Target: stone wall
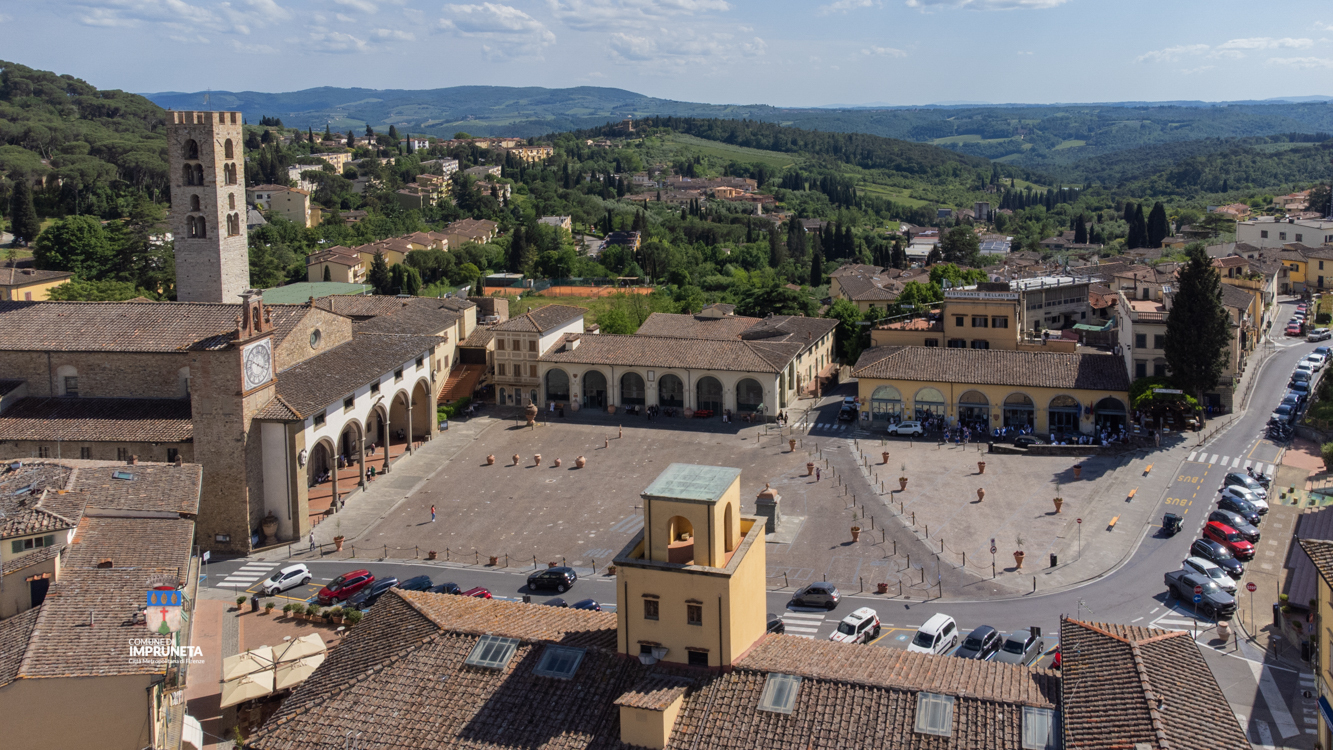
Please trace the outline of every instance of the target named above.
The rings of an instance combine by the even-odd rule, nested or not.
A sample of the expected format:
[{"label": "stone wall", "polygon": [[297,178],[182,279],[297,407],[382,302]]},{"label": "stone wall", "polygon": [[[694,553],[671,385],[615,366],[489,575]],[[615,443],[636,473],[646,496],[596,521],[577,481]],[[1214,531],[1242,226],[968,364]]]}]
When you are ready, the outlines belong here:
[{"label": "stone wall", "polygon": [[[308,308],[301,319],[275,349],[275,369],[280,372],[310,358],[326,352],[335,347],[351,340],[353,332],[352,322],[350,318],[318,308]],[[311,347],[311,335],[316,329],[320,332],[318,346]]]},{"label": "stone wall", "polygon": [[187,396],[181,370],[189,364],[188,355],[172,353],[63,352],[0,352],[0,378],[27,380],[28,395],[34,397],[65,396],[63,377],[72,369],[78,378],[79,396],[87,398],[183,398]]},{"label": "stone wall", "polygon": [[[142,442],[35,441],[31,440],[5,441],[2,446],[4,454],[12,457],[82,459],[113,461],[123,461],[128,456],[138,456],[140,461],[167,463],[171,461],[169,450],[175,449],[185,463],[194,463],[194,447],[192,443]],[[81,454],[84,449],[90,451],[88,456]],[[47,454],[42,454],[43,448]]]},{"label": "stone wall", "polygon": [[[249,267],[247,243],[242,117],[240,112],[167,112],[167,135],[172,201],[169,223],[175,241],[177,297],[182,302],[234,303],[249,286]],[[193,236],[189,228],[200,220],[204,222],[202,236]],[[233,220],[234,231],[228,232],[228,218]]]}]

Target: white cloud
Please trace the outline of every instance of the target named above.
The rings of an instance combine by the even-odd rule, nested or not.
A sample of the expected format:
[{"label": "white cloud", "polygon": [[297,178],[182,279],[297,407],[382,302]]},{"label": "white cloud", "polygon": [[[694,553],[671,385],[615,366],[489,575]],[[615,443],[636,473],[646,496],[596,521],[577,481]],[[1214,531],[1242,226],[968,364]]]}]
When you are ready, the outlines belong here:
[{"label": "white cloud", "polygon": [[335,4],[368,13],[372,13],[377,10],[376,6],[369,0],[332,0]]},{"label": "white cloud", "polygon": [[1185,55],[1199,54],[1209,50],[1210,46],[1206,44],[1194,44],[1192,45],[1179,45],[1146,53],[1136,58],[1136,62],[1173,62]]},{"label": "white cloud", "polygon": [[904,57],[908,56],[906,52],[900,49],[885,47],[872,46],[861,49],[861,54],[867,56]]},{"label": "white cloud", "polygon": [[231,39],[231,46],[234,51],[245,54],[278,54],[280,50],[270,45],[245,43],[237,39]]},{"label": "white cloud", "polygon": [[1270,58],[1266,63],[1273,64],[1283,65],[1300,69],[1333,69],[1333,59],[1328,58],[1306,57],[1298,57],[1294,58]]},{"label": "white cloud", "polygon": [[[556,36],[540,22],[526,13],[514,7],[496,3],[487,2],[479,5],[444,5],[445,17],[440,20],[441,29],[453,31],[464,36],[486,38],[511,44],[520,43],[547,45],[555,42]],[[486,48],[497,54],[504,54],[499,49]]]},{"label": "white cloud", "polygon": [[819,7],[818,11],[820,15],[828,15],[834,13],[846,13],[849,11],[872,7],[879,5],[878,0],[836,0],[833,2]]},{"label": "white cloud", "polygon": [[732,6],[725,0],[548,0],[552,13],[561,23],[570,28],[581,31],[602,31],[611,30],[624,31],[630,29],[645,30],[659,27],[673,19],[691,18],[729,11]]},{"label": "white cloud", "polygon": [[1016,54],[1019,56],[1030,56],[1034,54],[1032,51],[1018,51]]},{"label": "white cloud", "polygon": [[1062,5],[1069,0],[906,0],[907,7],[920,8],[944,7],[963,8],[978,10],[1048,9]]},{"label": "white cloud", "polygon": [[637,63],[652,63],[656,67],[713,66],[732,62],[740,58],[761,56],[766,53],[767,43],[759,37],[737,39],[727,32],[699,32],[686,30],[670,34],[634,34],[618,32],[609,37],[608,45],[613,55],[623,61]]},{"label": "white cloud", "polygon": [[182,0],[101,0],[97,3],[77,0],[69,4],[83,10],[78,19],[86,25],[108,27],[133,27],[148,23],[158,23],[174,25],[203,24],[217,24],[219,19],[208,9],[187,3]]},{"label": "white cloud", "polygon": [[1218,50],[1257,50],[1286,48],[1295,49],[1307,48],[1313,45],[1313,40],[1306,38],[1282,38],[1259,37],[1253,38],[1232,39],[1217,46]]},{"label": "white cloud", "polygon": [[321,28],[315,28],[310,31],[306,43],[307,47],[313,51],[338,54],[357,53],[368,51],[369,47],[368,42],[353,35]]},{"label": "white cloud", "polygon": [[415,37],[412,33],[400,30],[379,28],[372,31],[372,35],[376,40],[395,41],[414,41]]}]

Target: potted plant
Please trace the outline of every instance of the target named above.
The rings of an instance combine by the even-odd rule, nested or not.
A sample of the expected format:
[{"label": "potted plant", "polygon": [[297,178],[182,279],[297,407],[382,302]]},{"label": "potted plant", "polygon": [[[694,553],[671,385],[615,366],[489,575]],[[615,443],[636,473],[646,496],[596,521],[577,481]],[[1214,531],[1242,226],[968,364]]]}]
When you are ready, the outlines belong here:
[{"label": "potted plant", "polygon": [[335,522],[335,528],[339,530],[335,535],[333,540],[335,544],[335,551],[340,552],[343,548],[343,544],[345,540],[345,536],[340,533],[341,524],[341,520],[337,519]]},{"label": "potted plant", "polygon": [[796,445],[796,439],[790,438],[788,442],[789,444],[789,451],[794,453]]},{"label": "potted plant", "polygon": [[606,571],[607,575],[616,575],[616,565],[608,565]]},{"label": "potted plant", "polygon": [[494,454],[489,454],[486,459],[486,464],[489,466],[494,465],[496,459]]},{"label": "potted plant", "polygon": [[285,616],[291,617],[296,606],[296,605],[292,603],[288,603],[283,606],[282,610]]},{"label": "potted plant", "polygon": [[264,608],[265,614],[270,615],[277,605],[273,600],[269,600],[265,602]]},{"label": "potted plant", "polygon": [[878,582],[877,585],[877,593],[882,594],[886,594],[888,590],[888,582]]},{"label": "potted plant", "polygon": [[576,468],[581,469],[586,466],[586,458],[581,455],[576,458],[575,464]]},{"label": "potted plant", "polygon": [[1061,513],[1061,510],[1064,500],[1061,495],[1060,486],[1057,482],[1056,495],[1053,500],[1057,514]]},{"label": "potted plant", "polygon": [[862,530],[859,525],[853,525],[850,529],[852,537],[852,540],[854,543],[859,541],[859,536]]},{"label": "potted plant", "polygon": [[346,611],[343,617],[344,617],[344,623],[350,626],[359,623],[364,616],[362,612],[358,610],[352,609],[353,610]]},{"label": "potted plant", "polygon": [[312,603],[306,607],[307,620],[308,619],[313,622],[322,622],[321,613],[322,609],[318,604]]},{"label": "potted plant", "polygon": [[906,468],[905,464],[900,465],[900,470],[902,473],[898,479],[900,486],[900,491],[905,491],[908,483],[908,479],[906,475]]},{"label": "potted plant", "polygon": [[1025,543],[1025,541],[1021,535],[1016,537],[1016,542],[1019,548],[1013,554],[1017,569],[1022,569],[1025,553],[1022,548]]},{"label": "potted plant", "polygon": [[890,457],[890,451],[882,451],[882,463],[886,465]]},{"label": "potted plant", "polygon": [[498,565],[498,560],[499,560],[498,556],[489,556],[489,566],[493,567]]},{"label": "potted plant", "polygon": [[237,610],[241,610],[246,602],[246,596],[237,596],[236,599]]},{"label": "potted plant", "polygon": [[807,462],[806,466],[807,472],[807,476],[813,476],[815,467],[815,464],[812,462]]},{"label": "potted plant", "polygon": [[428,552],[428,560],[436,560],[438,555],[437,551],[432,550]]},{"label": "potted plant", "polygon": [[1081,464],[1077,464],[1073,466],[1073,473],[1076,480],[1080,479],[1083,468]]},{"label": "potted plant", "polygon": [[985,488],[977,488],[978,503],[984,501],[985,492]]},{"label": "potted plant", "polygon": [[330,621],[336,624],[341,624],[344,614],[343,608],[336,606],[326,610],[325,615]]}]

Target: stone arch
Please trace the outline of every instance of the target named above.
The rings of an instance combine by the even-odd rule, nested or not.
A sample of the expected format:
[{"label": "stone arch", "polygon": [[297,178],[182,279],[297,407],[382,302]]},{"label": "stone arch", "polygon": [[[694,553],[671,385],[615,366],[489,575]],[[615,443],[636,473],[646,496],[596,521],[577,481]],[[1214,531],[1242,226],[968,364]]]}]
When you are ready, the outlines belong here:
[{"label": "stone arch", "polygon": [[314,487],[326,481],[335,480],[332,469],[336,466],[336,450],[332,440],[326,436],[318,439],[311,449],[307,458],[306,471],[308,487]]},{"label": "stone arch", "polygon": [[724,511],[724,552],[732,552],[736,547],[738,542],[734,508],[732,502],[727,502]]},{"label": "stone arch", "polygon": [[389,452],[386,447],[390,436],[389,413],[384,401],[380,400],[373,405],[366,419],[364,444],[366,445],[366,455],[371,456],[373,462],[381,464],[381,471],[388,471],[389,463]]},{"label": "stone arch", "polygon": [[751,378],[743,378],[737,382],[735,387],[736,403],[736,412],[741,413],[754,413],[763,405],[764,393],[762,385],[757,381]]},{"label": "stone arch", "polygon": [[55,377],[55,396],[77,397],[79,395],[78,372],[77,368],[72,365],[62,365],[56,368]]},{"label": "stone arch", "polygon": [[1117,429],[1126,425],[1126,408],[1123,402],[1117,398],[1108,396],[1098,401],[1094,407],[1094,417],[1098,426],[1104,428]]},{"label": "stone arch", "polygon": [[182,168],[182,176],[183,184],[187,186],[192,186],[198,184],[194,182],[194,171],[191,165],[185,164]]},{"label": "stone arch", "polygon": [[692,523],[685,516],[672,516],[665,521],[668,542],[667,549],[669,563],[690,564],[694,562],[694,531]]},{"label": "stone arch", "polygon": [[388,405],[388,423],[389,433],[386,440],[386,444],[392,452],[401,448],[401,452],[406,452],[406,448],[410,434],[408,430],[408,423],[410,411],[410,396],[406,390],[400,390],[392,395]]},{"label": "stone arch", "polygon": [[200,158],[199,151],[199,144],[193,139],[187,139],[183,145],[183,158],[189,160],[197,160]]},{"label": "stone arch", "polygon": [[200,186],[204,185],[203,169],[201,164],[194,164],[192,170],[193,180],[194,180],[193,184]]},{"label": "stone arch", "polygon": [[226,185],[233,185],[237,184],[237,168],[234,163],[224,164],[224,180]]},{"label": "stone arch", "polygon": [[917,420],[929,418],[943,418],[947,411],[947,403],[941,391],[936,388],[927,386],[918,390],[913,399],[914,414]]},{"label": "stone arch", "polygon": [[[411,428],[410,432],[414,441],[424,441],[430,439],[434,408],[429,380],[420,377],[413,387],[411,395]],[[415,452],[410,444],[408,452]]]},{"label": "stone arch", "polygon": [[565,403],[570,402],[570,380],[567,373],[563,369],[557,368],[550,368],[543,377],[546,396],[546,402]]},{"label": "stone arch", "polygon": [[1066,394],[1061,394],[1052,398],[1048,405],[1048,431],[1053,434],[1058,433],[1079,431],[1079,427],[1081,407],[1077,399]]},{"label": "stone arch", "polygon": [[975,390],[969,390],[959,395],[956,410],[959,423],[974,427],[989,430],[990,420],[990,407],[989,400],[982,392]]},{"label": "stone arch", "polygon": [[235,193],[228,193],[228,206],[229,210],[234,210],[236,207],[236,198]]},{"label": "stone arch", "polygon": [[197,195],[191,195],[189,198],[189,211],[194,212],[201,212],[201,206],[200,197]]},{"label": "stone arch", "polygon": [[229,159],[234,159],[234,150],[233,141],[229,139],[224,140],[224,158]]},{"label": "stone arch", "polygon": [[723,388],[719,380],[711,376],[705,376],[696,381],[696,392],[695,409],[712,411],[716,414],[720,414],[724,408],[723,393]]},{"label": "stone arch", "polygon": [[1018,427],[1035,428],[1035,405],[1031,397],[1023,392],[1014,392],[1005,397],[1003,404],[1003,423],[1005,427]]},{"label": "stone arch", "polygon": [[607,379],[604,373],[596,369],[591,369],[582,374],[582,384],[583,406],[587,408],[605,408],[608,403],[608,392]]},{"label": "stone arch", "polygon": [[903,405],[900,390],[890,385],[881,385],[874,390],[871,396],[871,411],[872,419],[881,421],[896,420],[901,417]]},{"label": "stone arch", "polygon": [[177,377],[180,390],[179,391],[181,398],[189,398],[190,394],[190,383],[191,375],[189,365],[178,369]]},{"label": "stone arch", "polygon": [[644,379],[638,372],[628,371],[621,376],[620,383],[620,404],[643,406],[646,402],[646,389]]},{"label": "stone arch", "polygon": [[682,408],[684,404],[684,390],[683,381],[677,375],[667,373],[658,378],[658,406],[669,408]]}]

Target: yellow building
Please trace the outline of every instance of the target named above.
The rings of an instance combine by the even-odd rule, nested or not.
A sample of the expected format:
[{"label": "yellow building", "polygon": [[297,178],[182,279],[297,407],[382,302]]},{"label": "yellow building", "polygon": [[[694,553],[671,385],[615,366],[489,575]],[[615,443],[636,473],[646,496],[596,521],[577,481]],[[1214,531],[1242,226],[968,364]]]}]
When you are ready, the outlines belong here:
[{"label": "yellow building", "polygon": [[1116,428],[1127,423],[1129,379],[1120,358],[1107,354],[900,346],[885,346],[863,351],[851,375],[858,379],[861,408],[874,421],[883,423],[932,418],[988,430],[1000,427],[1027,427],[1038,433],[1096,433],[1101,425]]},{"label": "yellow building", "polygon": [[1076,341],[1034,336],[1026,333],[1024,304],[1020,292],[998,291],[950,290],[939,310],[926,317],[892,322],[871,331],[871,347],[904,346],[1074,352]]},{"label": "yellow building", "polygon": [[336,246],[310,255],[307,260],[307,281],[314,283],[326,281],[346,283],[364,283],[368,267],[359,252],[342,246]]},{"label": "yellow building", "polygon": [[0,269],[0,300],[9,301],[43,301],[49,299],[50,290],[68,281],[73,275],[68,272],[25,268],[5,267]]},{"label": "yellow building", "polygon": [[[735,468],[673,463],[643,493],[644,527],[616,558],[618,649],[622,654],[698,666],[731,666],[766,630],[764,525],[761,518],[742,517],[739,487],[741,470]],[[661,738],[655,743],[634,743],[661,747]]]},{"label": "yellow building", "polygon": [[1314,669],[1319,704],[1317,746],[1328,748],[1333,742],[1333,724],[1330,720],[1333,712],[1329,705],[1333,698],[1333,657],[1330,653],[1330,631],[1326,624],[1333,623],[1333,541],[1309,539],[1298,539],[1300,547],[1313,564],[1318,573],[1316,587],[1315,626],[1313,630],[1316,664]]}]

